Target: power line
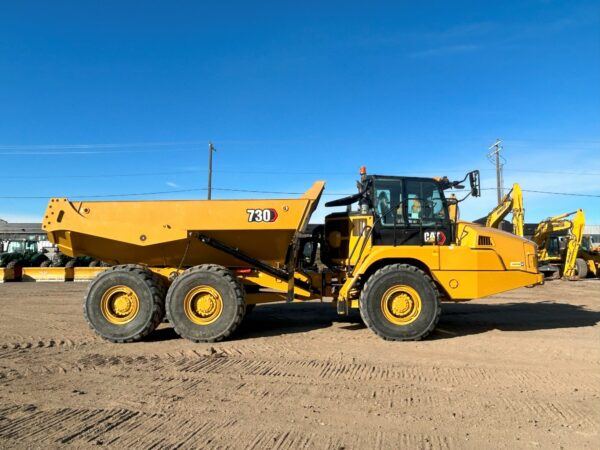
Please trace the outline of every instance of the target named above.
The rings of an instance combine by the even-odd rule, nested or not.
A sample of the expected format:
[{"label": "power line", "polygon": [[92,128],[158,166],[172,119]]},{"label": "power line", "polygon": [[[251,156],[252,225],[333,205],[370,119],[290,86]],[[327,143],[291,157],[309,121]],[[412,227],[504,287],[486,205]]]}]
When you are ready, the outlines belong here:
[{"label": "power line", "polygon": [[[125,197],[144,196],[194,192],[207,191],[207,188],[192,188],[190,189],[185,189],[165,191],[160,191],[137,193],[111,194],[79,195],[66,195],[60,196],[74,199],[97,198],[110,198]],[[263,194],[284,195],[301,195],[305,192],[276,191],[258,190],[227,188],[213,188],[214,191]],[[572,196],[596,198],[600,198],[600,194],[589,194],[547,191],[522,189],[523,192],[539,193],[549,195],[557,195]],[[0,196],[0,199],[48,199],[52,197],[50,194],[45,196]],[[352,195],[348,193],[330,192],[322,195],[337,196],[345,196]],[[496,188],[481,188],[481,190],[496,190]],[[463,190],[454,190],[455,192],[468,191],[468,189]]]},{"label": "power line", "polygon": [[578,193],[556,192],[544,191],[536,190],[532,190],[522,189],[523,192],[539,193],[553,195],[575,196],[584,197],[589,197],[600,198],[600,195],[596,194],[584,194]]},{"label": "power line", "polygon": [[0,144],[0,150],[55,150],[60,149],[64,150],[73,149],[107,149],[124,148],[147,147],[155,147],[176,146],[185,145],[196,146],[202,143],[198,141],[164,141],[160,142],[148,142],[126,143],[100,143],[78,144],[41,144],[25,145]]},{"label": "power line", "polygon": [[[79,195],[61,195],[60,198],[82,199],[87,198],[112,198],[119,197],[142,196],[159,195],[179,193],[207,191],[207,188],[194,188],[190,189],[186,189],[166,191],[161,191],[138,193],[114,194]],[[303,192],[268,191],[243,189],[223,188],[211,188],[215,191],[249,193],[272,194],[279,195],[301,195],[305,193]],[[51,195],[44,196],[0,196],[0,199],[48,199],[54,197]],[[323,195],[338,196],[346,196],[352,194],[344,193],[323,193]]]},{"label": "power line", "polygon": [[541,170],[523,169],[519,169],[505,168],[505,171],[512,172],[532,173],[551,174],[557,174],[561,175],[563,174],[567,175],[590,176],[600,176],[600,172],[592,172],[570,171],[553,171]]},{"label": "power line", "polygon": [[[192,175],[200,173],[206,173],[208,169],[202,168],[203,169],[148,172],[114,173],[94,174],[83,174],[80,172],[77,174],[45,175],[11,175],[3,176],[3,179],[74,179],[97,178],[142,177],[169,175]],[[246,174],[277,175],[311,175],[320,176],[343,175],[354,175],[353,170],[328,172],[328,173],[312,171],[294,171],[276,170],[270,171],[249,169],[247,170],[233,170],[222,169],[218,170],[213,170],[213,173],[234,174]],[[505,169],[505,171],[512,172],[532,173],[555,174],[561,174],[583,176],[600,176],[600,172],[549,171],[522,169]],[[413,172],[413,175],[422,175],[439,172],[450,173],[463,173],[466,171],[460,170],[442,171],[434,170],[426,172]],[[493,171],[496,169],[480,169],[480,171]]]}]

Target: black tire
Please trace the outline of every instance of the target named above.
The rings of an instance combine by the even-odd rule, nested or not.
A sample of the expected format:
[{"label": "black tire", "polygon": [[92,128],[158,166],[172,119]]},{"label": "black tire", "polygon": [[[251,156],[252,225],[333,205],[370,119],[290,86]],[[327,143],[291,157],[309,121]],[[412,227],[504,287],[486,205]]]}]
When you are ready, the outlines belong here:
[{"label": "black tire", "polygon": [[7,269],[17,269],[22,268],[22,264],[17,260],[11,260],[6,266]]},{"label": "black tire", "polygon": [[74,268],[76,265],[76,261],[74,258],[66,263],[64,267],[67,268]]},{"label": "black tire", "polygon": [[22,277],[23,265],[22,261],[18,260],[11,260],[6,266],[7,269],[13,269],[14,277],[15,280],[20,280]]},{"label": "black tire", "polygon": [[[177,334],[182,337],[197,342],[214,342],[222,340],[230,336],[240,324],[246,311],[246,307],[243,287],[237,278],[227,269],[218,265],[206,264],[190,268],[177,277],[168,290],[166,298],[166,312],[168,321],[172,324]],[[205,324],[194,322],[185,308],[186,298],[191,302],[194,301],[194,297],[186,297],[194,289],[200,286],[206,286],[216,291],[220,297],[220,313],[213,318],[207,319]],[[203,320],[197,316],[196,321]]]},{"label": "black tire", "polygon": [[[164,289],[159,280],[151,271],[144,267],[135,265],[118,265],[111,268],[97,275],[90,284],[85,296],[84,309],[84,317],[90,327],[100,336],[109,341],[117,343],[132,342],[140,340],[155,330],[164,315]],[[139,309],[133,318],[127,323],[119,324],[109,321],[102,311],[101,302],[104,295],[108,290],[117,286],[125,286],[133,291],[139,300]]]},{"label": "black tire", "polygon": [[52,261],[48,260],[44,261],[40,264],[40,267],[51,267],[52,263]]},{"label": "black tire", "polygon": [[99,267],[100,265],[100,261],[96,260],[92,260],[89,264],[89,267]]},{"label": "black tire", "polygon": [[[361,316],[366,325],[376,334],[386,340],[403,341],[419,340],[427,336],[436,326],[439,320],[441,312],[441,304],[440,295],[432,279],[423,271],[413,266],[405,264],[391,264],[378,270],[367,280],[361,293],[359,304]],[[386,317],[383,311],[383,301],[384,295],[389,289],[399,285],[407,286],[415,291],[420,298],[420,309],[411,322],[404,324],[395,324]]]},{"label": "black tire", "polygon": [[588,275],[588,266],[585,260],[581,258],[577,258],[576,261],[575,268],[575,272],[578,277],[578,278],[583,279],[587,277]]}]

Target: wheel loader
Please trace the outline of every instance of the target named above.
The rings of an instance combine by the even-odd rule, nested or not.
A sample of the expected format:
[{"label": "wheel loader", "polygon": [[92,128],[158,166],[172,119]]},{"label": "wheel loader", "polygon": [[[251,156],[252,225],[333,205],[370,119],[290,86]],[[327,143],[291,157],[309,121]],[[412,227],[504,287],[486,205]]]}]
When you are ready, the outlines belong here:
[{"label": "wheel loader", "polygon": [[319,180],[298,199],[147,201],[72,201],[65,198],[50,199],[42,224],[52,242],[69,256],[88,255],[113,265],[90,282],[85,298],[84,315],[94,332],[112,342],[135,342],[152,332],[165,316],[180,336],[198,342],[213,342],[229,337],[254,305],[269,302],[288,302],[330,298],[341,315],[357,308],[369,329],[386,340],[419,340],[433,331],[440,317],[442,301],[465,301],[544,282],[537,268],[536,244],[508,233],[467,222],[450,220],[460,200],[447,201],[445,191],[465,188],[461,183],[470,180],[469,195],[479,196],[479,171],[472,171],[461,182],[438,178],[368,175],[363,166],[357,194],[331,201],[324,206],[345,206],[347,211],[328,214],[324,223],[307,236],[307,226],[326,184]]}]

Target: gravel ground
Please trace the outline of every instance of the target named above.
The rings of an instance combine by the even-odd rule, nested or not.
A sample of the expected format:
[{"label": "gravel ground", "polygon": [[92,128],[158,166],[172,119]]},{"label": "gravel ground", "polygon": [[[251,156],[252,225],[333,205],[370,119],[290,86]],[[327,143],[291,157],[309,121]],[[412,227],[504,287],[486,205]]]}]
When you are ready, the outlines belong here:
[{"label": "gravel ground", "polygon": [[81,312],[85,283],[0,283],[0,448],[110,447],[115,448],[206,448],[284,449],[307,448],[355,449],[435,448],[600,448],[600,279],[575,282],[554,281],[533,289],[523,289],[464,304],[445,304],[438,329],[423,342],[399,343],[382,341],[366,328],[357,316],[339,318],[329,303],[258,305],[232,340],[216,344],[196,344],[180,339],[166,323],[144,341],[132,344],[111,344],[99,339],[86,325]]}]

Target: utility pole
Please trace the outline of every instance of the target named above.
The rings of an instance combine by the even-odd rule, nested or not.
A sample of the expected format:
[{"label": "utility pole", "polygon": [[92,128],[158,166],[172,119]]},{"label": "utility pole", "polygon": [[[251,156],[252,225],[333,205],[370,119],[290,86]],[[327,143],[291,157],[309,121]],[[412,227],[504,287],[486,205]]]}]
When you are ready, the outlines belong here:
[{"label": "utility pole", "polygon": [[211,200],[212,188],[212,155],[216,150],[213,145],[212,142],[209,141],[208,149],[209,153],[208,174],[208,194],[207,196],[208,200]]},{"label": "utility pole", "polygon": [[492,150],[488,155],[488,159],[492,160],[493,156],[493,163],[495,163],[496,168],[497,188],[497,192],[498,204],[502,203],[503,193],[503,177],[502,172],[503,164],[501,161],[500,151],[502,148],[501,144],[502,142],[500,139],[496,139],[496,141],[488,150]]}]

